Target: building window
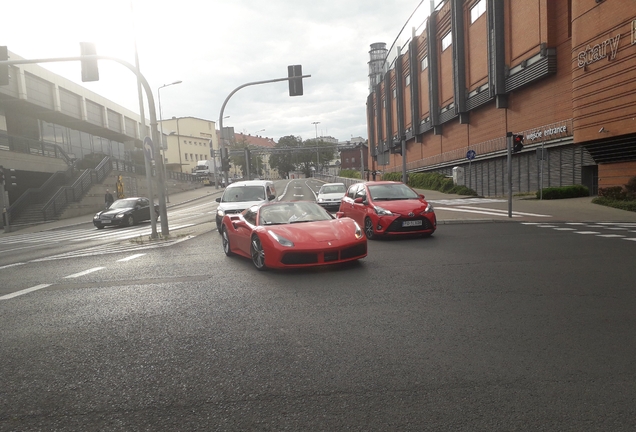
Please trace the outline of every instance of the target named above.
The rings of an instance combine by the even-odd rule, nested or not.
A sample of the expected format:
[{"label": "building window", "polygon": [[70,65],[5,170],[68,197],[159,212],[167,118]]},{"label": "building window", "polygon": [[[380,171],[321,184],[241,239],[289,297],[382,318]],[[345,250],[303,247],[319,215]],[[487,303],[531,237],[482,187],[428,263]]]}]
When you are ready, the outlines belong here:
[{"label": "building window", "polygon": [[393,99],[395,99],[397,95],[397,93],[396,89],[393,89],[392,91],[392,95]]},{"label": "building window", "polygon": [[410,84],[411,78],[410,80],[410,75],[407,75],[405,78],[405,86],[409,86]]},{"label": "building window", "polygon": [[486,0],[480,0],[476,3],[475,3],[471,9],[470,13],[471,17],[471,24],[475,22],[478,18],[486,12]]},{"label": "building window", "polygon": [[442,39],[442,51],[444,51],[449,47],[451,46],[452,42],[452,32],[448,32]]},{"label": "building window", "polygon": [[355,162],[355,157],[352,157],[351,159],[351,163],[354,164]]},{"label": "building window", "polygon": [[427,69],[428,65],[428,58],[426,55],[421,61],[421,70],[423,71]]},{"label": "building window", "polygon": [[188,159],[188,155],[189,154],[185,153],[185,158],[186,162]]}]

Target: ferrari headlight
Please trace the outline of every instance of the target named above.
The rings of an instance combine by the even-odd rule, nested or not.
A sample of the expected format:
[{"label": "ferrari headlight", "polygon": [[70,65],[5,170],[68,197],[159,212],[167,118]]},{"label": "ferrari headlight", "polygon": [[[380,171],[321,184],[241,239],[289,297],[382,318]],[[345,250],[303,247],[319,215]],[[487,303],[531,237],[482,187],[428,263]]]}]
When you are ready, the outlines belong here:
[{"label": "ferrari headlight", "polygon": [[429,203],[427,203],[427,207],[426,208],[421,214],[423,215],[425,214],[434,212],[434,210],[433,206]]},{"label": "ferrari headlight", "polygon": [[117,218],[122,218],[126,215],[124,213],[120,213],[115,216]]},{"label": "ferrari headlight", "polygon": [[218,210],[217,211],[217,216],[221,218],[225,217],[224,216],[224,211],[220,209]]},{"label": "ferrari headlight", "polygon": [[268,231],[269,235],[277,241],[277,242],[283,246],[288,247],[293,247],[294,243],[291,241],[277,234],[272,231]]},{"label": "ferrari headlight", "polygon": [[394,215],[390,211],[383,208],[379,206],[374,206],[374,209],[377,215],[383,216],[386,215],[386,216],[390,216]]},{"label": "ferrari headlight", "polygon": [[356,239],[361,239],[363,236],[364,235],[361,228],[360,227],[357,223],[357,222],[354,221],[355,227],[355,235]]}]

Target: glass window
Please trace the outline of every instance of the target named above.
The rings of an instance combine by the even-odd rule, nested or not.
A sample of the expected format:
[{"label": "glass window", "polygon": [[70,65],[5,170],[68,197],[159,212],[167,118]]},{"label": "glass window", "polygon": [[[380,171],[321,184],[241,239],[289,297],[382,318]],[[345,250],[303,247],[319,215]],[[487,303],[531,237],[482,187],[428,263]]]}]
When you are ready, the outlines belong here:
[{"label": "glass window", "polygon": [[186,162],[188,159],[188,155],[189,154],[185,153],[185,158]]},{"label": "glass window", "polygon": [[451,46],[452,42],[452,32],[448,32],[442,39],[442,51],[446,50],[447,48]]},{"label": "glass window", "polygon": [[470,11],[471,17],[471,24],[475,22],[479,17],[485,13],[486,9],[486,0],[479,0],[478,2],[474,4]]},{"label": "glass window", "polygon": [[405,86],[409,86],[410,84],[410,75],[407,75],[405,78]]},{"label": "glass window", "polygon": [[421,61],[421,70],[423,71],[427,69],[428,65],[428,58],[426,55]]}]

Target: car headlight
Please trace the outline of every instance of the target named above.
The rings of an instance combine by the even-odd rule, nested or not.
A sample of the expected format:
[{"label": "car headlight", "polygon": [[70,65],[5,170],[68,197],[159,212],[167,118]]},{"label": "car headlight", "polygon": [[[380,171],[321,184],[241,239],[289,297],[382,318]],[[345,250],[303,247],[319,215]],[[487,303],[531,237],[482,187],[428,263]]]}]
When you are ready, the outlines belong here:
[{"label": "car headlight", "polygon": [[124,213],[120,213],[115,216],[117,218],[122,218],[126,215]]},{"label": "car headlight", "polygon": [[217,216],[221,218],[223,218],[225,213],[224,212],[224,211],[219,209],[218,211],[217,209]]},{"label": "car headlight", "polygon": [[100,215],[99,213],[98,213],[94,215],[93,219],[99,219]]},{"label": "car headlight", "polygon": [[322,198],[318,198],[317,201],[320,202],[324,202],[324,199]]},{"label": "car headlight", "polygon": [[288,247],[293,247],[295,244],[291,241],[271,231],[268,231],[269,235],[273,238],[280,244],[283,246]]},{"label": "car headlight", "polygon": [[355,227],[355,235],[356,239],[361,239],[364,235],[361,228],[360,227],[357,223],[357,222],[354,221]]},{"label": "car headlight", "polygon": [[393,213],[379,206],[374,206],[374,209],[376,213],[377,214],[383,216],[381,215],[392,216],[393,214]]},{"label": "car headlight", "polygon": [[423,215],[429,213],[433,213],[434,211],[434,210],[433,206],[429,203],[427,203],[427,207],[426,208],[421,214]]}]

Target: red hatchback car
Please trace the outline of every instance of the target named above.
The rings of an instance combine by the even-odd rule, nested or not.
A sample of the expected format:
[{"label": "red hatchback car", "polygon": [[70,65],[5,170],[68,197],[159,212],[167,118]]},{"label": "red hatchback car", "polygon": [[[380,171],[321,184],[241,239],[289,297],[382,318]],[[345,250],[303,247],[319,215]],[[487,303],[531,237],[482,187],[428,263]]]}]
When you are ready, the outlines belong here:
[{"label": "red hatchback car", "polygon": [[352,218],[363,227],[366,237],[372,239],[381,236],[414,235],[430,236],[436,230],[436,218],[433,207],[424,199],[424,195],[419,194],[408,186],[401,182],[385,181],[372,181],[361,183],[353,184],[348,190],[341,203],[338,215]]}]

